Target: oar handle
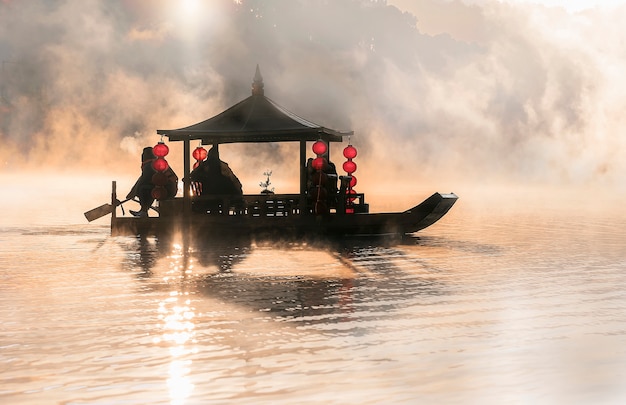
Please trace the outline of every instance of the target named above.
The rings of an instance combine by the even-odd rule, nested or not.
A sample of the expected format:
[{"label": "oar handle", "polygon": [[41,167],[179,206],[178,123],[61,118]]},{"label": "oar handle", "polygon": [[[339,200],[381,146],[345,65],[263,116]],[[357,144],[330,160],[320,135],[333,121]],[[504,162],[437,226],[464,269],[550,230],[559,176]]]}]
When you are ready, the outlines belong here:
[{"label": "oar handle", "polygon": [[116,206],[118,205],[122,206],[121,205],[124,203],[128,201],[133,200],[133,198],[128,198],[122,201],[117,200],[116,202]]},{"label": "oar handle", "polygon": [[128,198],[122,201],[117,200],[116,202],[116,206],[120,206],[121,210],[122,210],[122,214],[125,215],[125,211],[122,204],[128,201],[133,200],[134,202],[134,198]]},{"label": "oar handle", "polygon": [[[123,202],[130,200],[134,201],[140,204],[142,203],[136,198],[132,198],[127,200],[126,200]],[[152,206],[150,206],[149,209],[151,209],[158,213],[159,213],[159,210]]]}]

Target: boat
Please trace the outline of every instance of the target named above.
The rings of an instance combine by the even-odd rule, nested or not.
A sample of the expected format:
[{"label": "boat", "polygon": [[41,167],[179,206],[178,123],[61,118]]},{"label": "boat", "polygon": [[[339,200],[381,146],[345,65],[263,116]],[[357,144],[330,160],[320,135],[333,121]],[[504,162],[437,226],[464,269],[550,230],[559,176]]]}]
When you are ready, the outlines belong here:
[{"label": "boat", "polygon": [[[252,83],[252,94],[235,105],[204,121],[180,129],[156,130],[161,139],[157,145],[164,145],[163,139],[183,143],[183,196],[156,201],[158,205],[148,217],[119,216],[116,208],[122,204],[117,197],[116,182],[112,182],[111,202],[85,213],[89,221],[111,213],[111,235],[135,235],[152,236],[171,235],[178,232],[199,237],[234,235],[292,235],[296,236],[395,235],[409,235],[432,225],[444,216],[459,198],[453,193],[436,192],[419,204],[400,212],[372,213],[363,193],[355,192],[356,150],[349,141],[355,132],[343,132],[318,125],[291,112],[265,96],[263,80],[258,64]],[[239,143],[278,143],[283,142],[299,142],[299,193],[279,194],[267,189],[257,194],[244,194],[235,198],[231,195],[200,195],[191,178],[193,156],[199,164],[206,155],[205,144],[219,150],[220,145]],[[331,144],[345,142],[346,137],[349,143],[343,150],[345,176],[326,171]],[[192,141],[204,145],[191,150]],[[334,188],[325,186],[329,180],[338,185]],[[306,156],[312,144],[313,157]]]}]

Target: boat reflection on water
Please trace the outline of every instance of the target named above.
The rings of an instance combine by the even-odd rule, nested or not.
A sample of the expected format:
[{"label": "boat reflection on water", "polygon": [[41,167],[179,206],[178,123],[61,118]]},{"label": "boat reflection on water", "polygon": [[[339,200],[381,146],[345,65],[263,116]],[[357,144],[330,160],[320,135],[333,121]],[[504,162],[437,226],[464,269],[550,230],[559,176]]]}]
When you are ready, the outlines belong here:
[{"label": "boat reflection on water", "polygon": [[181,262],[176,265],[180,267],[180,277],[186,278],[191,272],[191,267],[200,266],[208,268],[215,267],[221,271],[228,272],[239,262],[245,259],[247,253],[251,248],[252,243],[250,238],[246,237],[213,239],[207,239],[191,242],[181,237],[163,238],[149,237],[141,235],[134,238],[123,237],[118,239],[120,245],[126,252],[126,258],[122,263],[122,267],[126,270],[136,272],[138,278],[148,278],[154,276],[154,270],[163,266],[159,261],[165,259],[180,258]]},{"label": "boat reflection on water", "polygon": [[313,241],[269,240],[257,241],[247,237],[223,239],[205,239],[198,241],[181,241],[139,237],[126,244],[127,258],[123,264],[126,270],[134,271],[138,278],[151,279],[152,288],[174,290],[206,296],[229,305],[235,305],[283,320],[302,320],[308,323],[325,322],[333,319],[332,314],[346,314],[360,305],[370,311],[387,311],[402,304],[404,294],[445,295],[445,285],[436,278],[437,271],[430,269],[428,263],[401,248],[404,243],[419,244],[419,239],[352,238],[317,240]]}]

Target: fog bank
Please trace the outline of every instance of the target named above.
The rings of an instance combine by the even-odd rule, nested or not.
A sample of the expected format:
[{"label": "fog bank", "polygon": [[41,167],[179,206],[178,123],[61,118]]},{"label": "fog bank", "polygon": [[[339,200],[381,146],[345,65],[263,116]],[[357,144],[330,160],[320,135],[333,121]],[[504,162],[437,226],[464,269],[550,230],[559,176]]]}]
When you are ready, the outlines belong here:
[{"label": "fog bank", "polygon": [[[626,172],[624,138],[619,133],[624,126],[626,45],[623,24],[626,8],[596,9],[572,14],[563,8],[495,1],[415,0],[410,9],[401,2],[355,0],[319,1],[149,1],[45,0],[24,2],[4,0],[0,2],[0,143],[0,170],[7,172],[37,169],[111,173],[132,178],[137,175],[140,149],[159,140],[155,130],[178,128],[204,120],[249,96],[255,66],[259,64],[265,81],[265,95],[295,113],[321,125],[340,130],[355,130],[352,142],[359,150],[357,176],[383,188],[379,174],[400,184],[425,183],[447,188],[470,183],[532,183],[621,186]],[[271,168],[278,183],[285,182],[293,167],[282,163],[294,159],[290,148],[256,147],[223,150],[224,156],[241,177],[248,192],[255,192],[264,170]],[[173,167],[182,174],[179,147],[171,144]],[[340,147],[332,159],[341,163]]]}]

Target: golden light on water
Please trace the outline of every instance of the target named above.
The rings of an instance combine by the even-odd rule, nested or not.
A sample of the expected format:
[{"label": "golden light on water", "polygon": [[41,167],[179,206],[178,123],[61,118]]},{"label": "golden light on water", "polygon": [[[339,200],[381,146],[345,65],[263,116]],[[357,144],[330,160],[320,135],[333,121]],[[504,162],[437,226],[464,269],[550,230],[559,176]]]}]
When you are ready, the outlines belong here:
[{"label": "golden light on water", "polygon": [[168,380],[168,386],[170,394],[171,404],[176,405],[183,404],[193,391],[194,387],[187,376],[190,370],[191,360],[184,361],[180,360],[173,360],[170,365],[170,377]]},{"label": "golden light on water", "polygon": [[153,340],[155,344],[167,345],[171,359],[167,381],[171,404],[183,404],[188,397],[193,393],[194,386],[189,377],[191,370],[192,360],[185,358],[189,355],[196,353],[197,349],[191,346],[196,343],[195,337],[194,310],[191,306],[191,300],[184,297],[189,294],[172,291],[169,297],[159,303],[158,314],[162,323],[158,325],[161,335]]},{"label": "golden light on water", "polygon": [[[192,394],[195,387],[190,378],[193,361],[188,357],[198,352],[194,345],[197,344],[195,326],[196,313],[188,292],[176,290],[170,291],[169,296],[160,302],[158,306],[158,318],[160,322],[157,326],[160,333],[153,341],[154,343],[168,348],[171,360],[169,366],[167,384],[171,404],[182,405]],[[163,278],[163,282],[176,282],[192,272],[191,268],[186,261],[186,257],[180,244],[173,244],[172,253],[169,257],[170,261],[170,269]]]}]

